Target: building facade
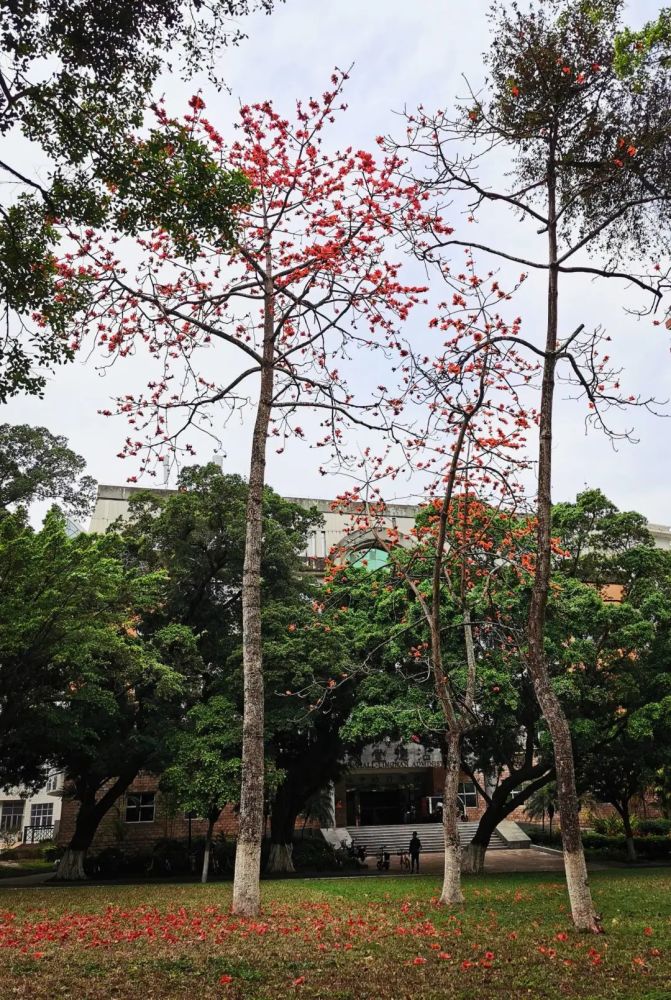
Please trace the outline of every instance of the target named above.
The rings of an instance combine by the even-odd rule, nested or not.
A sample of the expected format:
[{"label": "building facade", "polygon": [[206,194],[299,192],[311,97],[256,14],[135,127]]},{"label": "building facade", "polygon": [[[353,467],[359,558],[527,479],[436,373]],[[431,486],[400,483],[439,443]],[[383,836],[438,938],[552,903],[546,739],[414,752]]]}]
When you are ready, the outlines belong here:
[{"label": "building facade", "polygon": [[33,795],[21,788],[0,789],[0,846],[10,847],[20,843],[28,844],[58,838],[62,809],[62,800],[64,781],[62,772],[53,772],[48,776],[46,784]]},{"label": "building facade", "polygon": [[[346,758],[347,770],[333,788],[334,826],[338,829],[438,822],[441,818],[444,774],[440,752],[412,742],[405,744],[389,741],[365,747],[359,754]],[[141,774],[103,819],[94,841],[94,850],[117,847],[135,851],[147,849],[163,838],[187,840],[205,837],[206,821],[174,810],[168,798],[160,792],[158,775]],[[308,509],[316,508],[322,515],[323,523],[311,533],[304,555],[306,567],[316,573],[321,571],[330,552],[334,549],[361,551],[369,566],[383,561],[384,553],[377,549],[374,536],[369,532],[352,530],[352,519],[347,512],[333,510],[330,501],[310,498],[286,498]],[[89,531],[102,532],[119,519],[127,517],[130,498],[142,488],[100,484]],[[485,803],[471,779],[463,773],[458,791],[463,820],[475,821],[483,814]],[[410,505],[388,505],[385,515],[385,527],[396,528],[402,536],[413,528],[418,508]],[[74,830],[77,805],[65,796],[58,835],[59,844],[68,844]],[[229,807],[222,812],[215,828],[215,834],[235,835],[237,822],[234,810]],[[659,548],[671,549],[671,528],[650,524],[649,528]],[[8,807],[7,817],[18,815],[18,805]],[[151,489],[158,495],[174,492]],[[20,823],[29,815],[26,806]]]}]

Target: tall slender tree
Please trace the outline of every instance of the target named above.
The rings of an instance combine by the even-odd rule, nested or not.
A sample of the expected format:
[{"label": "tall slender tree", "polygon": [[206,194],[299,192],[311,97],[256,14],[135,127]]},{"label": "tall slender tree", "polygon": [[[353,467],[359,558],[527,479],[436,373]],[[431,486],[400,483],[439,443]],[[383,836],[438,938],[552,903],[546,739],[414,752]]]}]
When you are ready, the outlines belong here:
[{"label": "tall slender tree", "polygon": [[[228,232],[217,234],[215,217],[208,240],[197,234],[198,250],[193,266],[186,265],[182,245],[163,229],[139,239],[142,262],[136,277],[129,277],[119,258],[119,247],[72,231],[88,264],[88,278],[96,287],[94,306],[83,313],[75,339],[82,345],[88,337],[110,360],[128,355],[143,342],[158,361],[160,374],[145,393],[120,399],[118,409],[129,417],[133,430],[121,454],[136,455],[146,446],[161,462],[169,462],[183,431],[197,424],[210,430],[218,402],[233,413],[246,403],[242,388],[250,382],[256,395],[249,460],[246,538],[242,585],[245,705],[243,724],[242,783],[233,906],[237,913],[251,915],[258,911],[263,804],[264,698],[261,616],[262,513],[268,436],[277,437],[280,452],[286,435],[305,436],[296,416],[303,409],[323,411],[327,443],[338,449],[346,421],[374,427],[381,402],[377,395],[355,401],[344,381],[348,351],[384,345],[417,298],[418,290],[400,283],[398,265],[387,260],[386,245],[400,201],[419,200],[413,186],[400,188],[394,181],[396,158],[386,158],[378,165],[366,151],[325,152],[323,135],[339,109],[346,74],[336,72],[321,99],[297,104],[293,122],[279,114],[270,102],[241,108],[238,139],[229,148],[204,114],[204,102],[196,94],[185,122],[189,136],[211,143],[213,178],[218,170],[237,171],[255,193],[252,202],[237,212],[232,250]],[[178,124],[157,108],[159,126],[165,130],[164,155],[172,156],[171,136]],[[218,344],[226,361],[226,376],[214,376],[208,346]],[[205,176],[189,193],[206,206],[213,192]],[[174,368],[179,370],[182,389],[174,393]],[[73,261],[61,263],[67,273]]]},{"label": "tall slender tree", "polygon": [[[543,343],[523,338],[517,341],[543,363],[538,417],[536,565],[527,625],[526,663],[553,739],[567,881],[574,921],[581,930],[601,929],[592,901],[580,835],[572,746],[568,722],[550,678],[543,645],[551,569],[551,496],[555,385],[559,377],[569,382],[588,406],[588,419],[611,434],[608,410],[633,405],[653,407],[652,399],[622,394],[619,372],[612,365],[604,331],[588,332],[582,323],[574,331],[559,331],[560,282],[577,276],[626,282],[658,302],[669,282],[662,268],[643,263],[668,245],[670,194],[666,166],[671,142],[670,83],[660,74],[649,87],[630,86],[619,78],[614,64],[615,40],[623,4],[620,0],[552,0],[522,8],[515,4],[495,4],[492,9],[493,43],[485,59],[490,73],[482,92],[472,93],[456,115],[443,111],[410,115],[408,139],[401,147],[415,156],[415,174],[438,199],[462,198],[472,220],[481,219],[486,208],[509,208],[546,244],[537,254],[521,253],[506,241],[477,242],[437,228],[419,233],[414,246],[421,257],[445,270],[449,253],[463,246],[545,277],[546,327]],[[500,158],[504,149],[511,156],[508,182],[498,185],[480,176],[493,154]],[[479,348],[486,351],[490,339],[485,337]]]},{"label": "tall slender tree", "polygon": [[[461,904],[461,849],[458,824],[460,813],[458,794],[464,737],[477,721],[478,622],[473,620],[473,588],[499,569],[492,553],[496,550],[500,563],[509,563],[514,546],[512,534],[504,532],[494,540],[484,498],[490,501],[493,513],[501,505],[514,512],[517,501],[515,474],[521,464],[528,416],[520,400],[520,387],[533,377],[534,365],[525,364],[517,352],[514,333],[482,352],[477,347],[494,329],[509,330],[494,305],[508,296],[491,274],[483,279],[476,275],[471,256],[467,257],[465,273],[448,278],[454,289],[451,307],[443,302],[429,327],[451,334],[435,357],[427,356],[405,341],[396,344],[403,387],[397,404],[418,415],[406,437],[396,428],[405,459],[426,476],[427,516],[412,536],[402,538],[398,530],[385,528],[381,487],[387,479],[399,475],[400,467],[375,457],[363,466],[369,477],[359,492],[343,495],[340,502],[354,511],[352,529],[372,534],[377,546],[387,552],[392,570],[390,582],[411,593],[427,636],[415,646],[418,660],[428,668],[443,723],[445,868],[441,902],[447,905]],[[445,657],[444,631],[457,627],[463,639],[457,661]],[[410,223],[425,224],[411,213]]]}]

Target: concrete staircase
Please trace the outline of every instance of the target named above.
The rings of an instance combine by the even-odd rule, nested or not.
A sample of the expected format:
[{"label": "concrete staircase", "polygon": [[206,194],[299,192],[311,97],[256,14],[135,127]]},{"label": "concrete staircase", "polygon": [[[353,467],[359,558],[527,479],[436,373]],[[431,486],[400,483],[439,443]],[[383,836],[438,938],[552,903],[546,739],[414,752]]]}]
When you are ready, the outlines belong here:
[{"label": "concrete staircase", "polygon": [[[421,842],[423,853],[440,852],[444,851],[444,835],[442,823],[434,823],[347,827],[347,831],[355,847],[363,846],[368,855],[375,855],[384,846],[386,850],[393,854],[401,850],[407,851],[412,834],[416,831]],[[478,822],[460,822],[459,827],[461,844],[465,846],[472,840],[478,827]],[[506,849],[508,845],[497,831],[493,832],[488,850]]]}]

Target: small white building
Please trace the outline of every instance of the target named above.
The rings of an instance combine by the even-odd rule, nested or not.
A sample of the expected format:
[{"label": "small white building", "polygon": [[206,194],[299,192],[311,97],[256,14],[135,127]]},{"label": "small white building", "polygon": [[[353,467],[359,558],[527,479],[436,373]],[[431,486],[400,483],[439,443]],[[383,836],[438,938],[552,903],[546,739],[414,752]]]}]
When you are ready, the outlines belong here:
[{"label": "small white building", "polygon": [[38,791],[32,794],[25,789],[19,787],[0,789],[0,848],[11,847],[18,843],[34,843],[44,840],[51,840],[56,838],[61,812],[64,777],[62,772],[55,771],[49,774],[46,784]]}]

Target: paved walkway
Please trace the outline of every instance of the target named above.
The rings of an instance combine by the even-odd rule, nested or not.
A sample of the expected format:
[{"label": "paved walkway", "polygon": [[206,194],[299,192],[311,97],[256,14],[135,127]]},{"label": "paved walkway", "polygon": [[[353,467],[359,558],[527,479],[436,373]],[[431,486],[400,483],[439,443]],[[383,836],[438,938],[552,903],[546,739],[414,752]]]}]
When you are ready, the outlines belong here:
[{"label": "paved walkway", "polygon": [[27,875],[20,875],[8,877],[0,879],[0,889],[7,887],[15,887],[39,885],[44,883],[53,877],[53,871],[46,871]]},{"label": "paved walkway", "polygon": [[[485,874],[524,872],[563,872],[563,858],[561,852],[538,847],[517,850],[511,849],[490,851],[486,856],[485,865]],[[396,875],[403,878],[407,873],[399,868],[398,858],[393,858],[389,872],[377,872],[375,859],[371,857],[368,861],[368,867],[358,872],[349,872],[341,874],[326,871],[323,876],[298,873],[296,876],[283,876],[291,878],[314,878],[371,877]],[[53,877],[51,872],[0,879],[0,888],[19,888],[43,885]],[[444,857],[442,853],[426,853],[421,856],[421,874],[434,875],[441,875],[443,871]],[[80,885],[104,884],[140,884],[142,879],[107,880],[102,883],[87,882]],[[588,866],[591,871],[604,870],[613,866],[591,861]],[[170,879],[152,880],[158,882],[177,882],[192,881],[177,877]],[[68,885],[68,883],[54,883],[58,885]]]},{"label": "paved walkway", "polygon": [[[544,848],[530,847],[525,849],[514,849],[496,850],[488,852],[485,859],[485,874],[512,872],[564,872],[563,853]],[[444,859],[443,853],[424,853],[420,859],[420,872],[427,874],[442,874]],[[398,859],[392,858],[392,866],[388,874],[404,874],[399,870]],[[602,870],[609,866],[595,862],[588,865],[591,870]],[[374,869],[375,861],[367,863]]]}]

